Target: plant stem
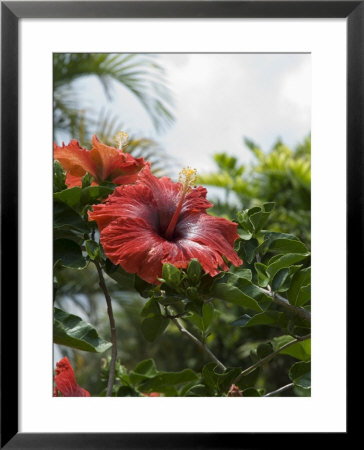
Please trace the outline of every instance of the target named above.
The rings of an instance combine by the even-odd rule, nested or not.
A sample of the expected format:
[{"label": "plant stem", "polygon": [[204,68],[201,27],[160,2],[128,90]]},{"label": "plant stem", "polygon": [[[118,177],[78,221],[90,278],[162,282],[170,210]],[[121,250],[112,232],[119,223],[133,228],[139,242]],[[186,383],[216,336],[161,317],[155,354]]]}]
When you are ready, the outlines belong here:
[{"label": "plant stem", "polygon": [[307,320],[305,321],[311,322],[311,313],[303,308],[297,307],[289,303],[289,301],[277,293],[275,293],[271,290],[269,286],[268,285],[268,289],[266,289],[260,288],[261,291],[272,298],[273,302],[280,306],[281,306],[302,319]]},{"label": "plant stem", "polygon": [[112,306],[111,298],[108,292],[102,270],[98,261],[94,260],[95,265],[99,276],[99,285],[103,292],[106,300],[110,326],[112,347],[110,366],[109,372],[109,376],[106,396],[111,396],[115,378],[115,372],[117,353],[116,327],[113,313]]},{"label": "plant stem", "polygon": [[273,352],[241,372],[235,379],[232,384],[237,384],[238,382],[242,377],[247,375],[257,368],[263,365],[269,361],[275,356],[285,349],[297,343],[298,342],[303,341],[310,338],[312,336],[309,334],[301,337],[298,337],[284,345],[274,352]]},{"label": "plant stem", "polygon": [[187,330],[177,318],[173,318],[172,320],[180,331],[181,333],[185,335],[192,341],[212,359],[222,370],[226,370],[226,368],[219,360],[211,351],[207,346],[191,333]]},{"label": "plant stem", "polygon": [[271,392],[263,396],[265,397],[269,397],[285,391],[294,386],[294,383],[290,383],[286,385],[277,389],[277,390]]}]

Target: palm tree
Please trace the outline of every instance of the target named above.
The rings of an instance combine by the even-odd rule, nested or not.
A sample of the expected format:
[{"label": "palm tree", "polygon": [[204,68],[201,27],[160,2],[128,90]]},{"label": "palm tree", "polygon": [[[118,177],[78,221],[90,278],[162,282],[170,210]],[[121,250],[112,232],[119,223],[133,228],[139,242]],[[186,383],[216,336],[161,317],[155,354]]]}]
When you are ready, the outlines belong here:
[{"label": "palm tree", "polygon": [[[121,83],[130,91],[143,106],[151,118],[156,130],[160,131],[174,122],[174,117],[171,111],[172,101],[170,92],[166,85],[163,68],[156,61],[156,56],[147,54],[102,54],[80,53],[56,53],[53,58],[54,116],[54,132],[55,136],[62,131],[79,138],[82,143],[87,142],[91,133],[99,126],[99,118],[100,112],[91,110],[80,100],[74,87],[74,82],[83,77],[93,75],[102,83],[106,96],[110,98],[113,82]],[[119,124],[112,117],[103,122],[103,130],[99,130],[102,134],[111,136],[114,132],[119,130]]]}]

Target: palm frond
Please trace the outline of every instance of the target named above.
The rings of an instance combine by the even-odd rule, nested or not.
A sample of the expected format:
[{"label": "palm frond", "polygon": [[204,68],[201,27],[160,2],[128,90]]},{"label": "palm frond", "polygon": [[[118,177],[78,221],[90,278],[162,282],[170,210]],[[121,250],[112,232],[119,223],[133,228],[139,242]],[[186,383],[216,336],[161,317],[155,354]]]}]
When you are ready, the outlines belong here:
[{"label": "palm frond", "polygon": [[54,55],[54,91],[56,92],[66,85],[71,86],[72,82],[81,77],[95,75],[103,85],[106,95],[110,97],[113,82],[120,83],[133,93],[143,106],[150,116],[155,127],[158,131],[173,123],[174,117],[170,109],[173,103],[171,94],[166,84],[164,69],[155,60],[157,55],[133,54],[100,54],[78,53],[60,53]]}]

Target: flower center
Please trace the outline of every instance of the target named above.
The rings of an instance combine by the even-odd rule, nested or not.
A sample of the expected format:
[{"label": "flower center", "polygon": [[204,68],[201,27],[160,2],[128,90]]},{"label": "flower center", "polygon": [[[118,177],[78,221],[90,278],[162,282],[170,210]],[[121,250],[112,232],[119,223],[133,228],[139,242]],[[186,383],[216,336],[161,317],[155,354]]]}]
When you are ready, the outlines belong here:
[{"label": "flower center", "polygon": [[127,133],[122,131],[120,131],[114,136],[114,140],[120,150],[127,146],[129,137]]},{"label": "flower center", "polygon": [[165,233],[165,238],[169,240],[172,238],[178,219],[186,195],[196,183],[197,177],[197,170],[187,167],[182,170],[179,175],[179,182],[181,185],[180,196],[178,204]]}]

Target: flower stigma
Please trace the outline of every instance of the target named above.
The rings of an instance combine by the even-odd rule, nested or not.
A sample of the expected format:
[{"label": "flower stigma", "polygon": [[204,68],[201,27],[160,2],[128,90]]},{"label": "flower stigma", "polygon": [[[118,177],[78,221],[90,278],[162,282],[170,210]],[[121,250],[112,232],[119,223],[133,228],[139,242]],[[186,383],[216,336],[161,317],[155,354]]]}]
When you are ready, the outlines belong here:
[{"label": "flower stigma", "polygon": [[115,141],[117,145],[119,150],[121,150],[128,145],[128,143],[129,137],[127,133],[123,131],[119,131],[114,137],[114,143]]},{"label": "flower stigma", "polygon": [[165,238],[171,241],[178,219],[179,215],[181,211],[186,194],[191,191],[191,187],[196,187],[197,177],[197,169],[193,169],[188,166],[180,171],[179,176],[179,183],[181,183],[181,194],[179,202],[165,233]]}]

